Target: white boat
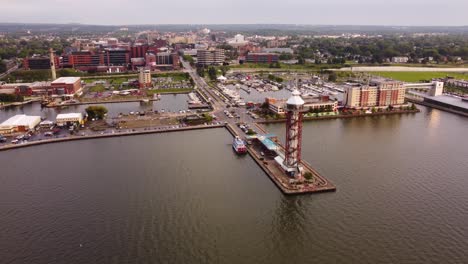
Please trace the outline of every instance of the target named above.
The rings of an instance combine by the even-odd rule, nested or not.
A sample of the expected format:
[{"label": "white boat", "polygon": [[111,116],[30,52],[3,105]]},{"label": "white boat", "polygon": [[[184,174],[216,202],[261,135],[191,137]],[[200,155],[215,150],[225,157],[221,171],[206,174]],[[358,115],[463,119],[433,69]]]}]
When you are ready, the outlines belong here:
[{"label": "white boat", "polygon": [[234,150],[237,154],[243,154],[247,153],[247,149],[245,145],[245,142],[242,140],[237,136],[236,136],[233,141],[232,146]]}]

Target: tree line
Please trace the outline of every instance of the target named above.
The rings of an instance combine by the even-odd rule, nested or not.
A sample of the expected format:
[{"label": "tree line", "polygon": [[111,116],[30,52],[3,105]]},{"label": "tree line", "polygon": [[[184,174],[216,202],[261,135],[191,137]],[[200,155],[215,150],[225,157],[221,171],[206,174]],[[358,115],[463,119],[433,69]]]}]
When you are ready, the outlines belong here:
[{"label": "tree line", "polygon": [[[442,62],[444,57],[449,61],[455,62],[456,58],[460,57],[464,60],[468,60],[468,36],[464,35],[445,35],[443,36],[423,36],[419,37],[405,36],[390,36],[367,38],[362,37],[356,38],[339,38],[335,39],[327,38],[308,38],[292,40],[290,44],[298,44],[297,53],[299,57],[317,60],[339,58],[358,61],[362,63],[381,63],[390,58],[395,57],[405,56],[409,57],[410,62],[419,62],[419,59],[432,57],[435,62]],[[340,61],[331,61],[328,63],[337,63]]]}]

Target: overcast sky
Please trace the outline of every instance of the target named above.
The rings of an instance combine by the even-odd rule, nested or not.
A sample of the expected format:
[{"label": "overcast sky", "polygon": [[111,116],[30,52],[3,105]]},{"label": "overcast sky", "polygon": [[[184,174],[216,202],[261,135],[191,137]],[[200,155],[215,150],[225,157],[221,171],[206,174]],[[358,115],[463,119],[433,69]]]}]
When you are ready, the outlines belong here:
[{"label": "overcast sky", "polygon": [[165,1],[159,0],[0,0],[0,22],[49,23],[72,23],[118,25],[137,24],[252,24],[259,23],[292,24],[386,25],[468,25],[468,0],[319,0],[285,0],[281,1],[269,0],[186,0]]}]

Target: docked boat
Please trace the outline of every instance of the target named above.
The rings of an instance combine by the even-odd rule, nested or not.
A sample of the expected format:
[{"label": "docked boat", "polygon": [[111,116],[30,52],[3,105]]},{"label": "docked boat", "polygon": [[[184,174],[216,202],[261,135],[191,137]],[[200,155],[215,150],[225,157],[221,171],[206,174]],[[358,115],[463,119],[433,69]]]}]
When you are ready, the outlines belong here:
[{"label": "docked boat", "polygon": [[237,136],[236,136],[233,141],[232,146],[234,150],[237,154],[245,154],[247,151],[247,149],[244,141],[242,140]]}]

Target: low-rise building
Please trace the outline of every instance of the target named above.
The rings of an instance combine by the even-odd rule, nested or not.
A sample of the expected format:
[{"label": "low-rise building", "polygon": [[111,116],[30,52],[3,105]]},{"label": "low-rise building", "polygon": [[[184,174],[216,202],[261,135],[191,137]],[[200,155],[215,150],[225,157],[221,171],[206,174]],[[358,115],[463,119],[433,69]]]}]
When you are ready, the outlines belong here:
[{"label": "low-rise building", "polygon": [[268,104],[269,109],[272,113],[279,114],[285,114],[285,107],[286,101],[284,100],[280,100],[282,101],[275,101],[271,103]]},{"label": "low-rise building", "polygon": [[[315,98],[311,99],[304,99],[305,102],[304,107],[305,110],[313,110],[317,109],[325,111],[328,110],[331,112],[333,112],[337,111],[338,103],[337,101],[331,101],[326,98]],[[271,100],[265,99],[268,104],[269,109],[272,113],[279,114],[285,114],[286,100]]]},{"label": "low-rise building", "polygon": [[81,125],[84,123],[83,116],[81,113],[68,113],[64,114],[58,114],[56,117],[56,122],[57,126],[79,125]]},{"label": "low-rise building", "polygon": [[392,63],[407,63],[409,60],[409,58],[404,56],[402,57],[392,57]]},{"label": "low-rise building", "polygon": [[289,48],[264,48],[262,51],[265,53],[283,53],[292,54],[294,53],[293,49]]},{"label": "low-rise building", "polygon": [[41,121],[41,117],[39,116],[28,116],[23,114],[21,115],[16,115],[12,117],[0,124],[0,134],[7,135],[5,134],[10,134],[18,132],[25,132],[31,130],[32,130],[37,126],[38,126]]},{"label": "low-rise building", "polygon": [[273,63],[278,62],[279,59],[279,55],[274,53],[248,53],[248,54],[246,57],[246,62],[253,63]]},{"label": "low-rise building", "polygon": [[338,103],[337,101],[323,100],[322,99],[308,100],[307,99],[305,100],[304,109],[313,110],[317,109],[321,110],[325,110],[329,109],[331,113],[337,111]]},{"label": "low-rise building", "polygon": [[68,95],[74,94],[80,90],[81,90],[81,78],[79,77],[61,77],[51,82],[51,88],[54,92],[52,93],[55,94],[59,95],[70,94]]}]

